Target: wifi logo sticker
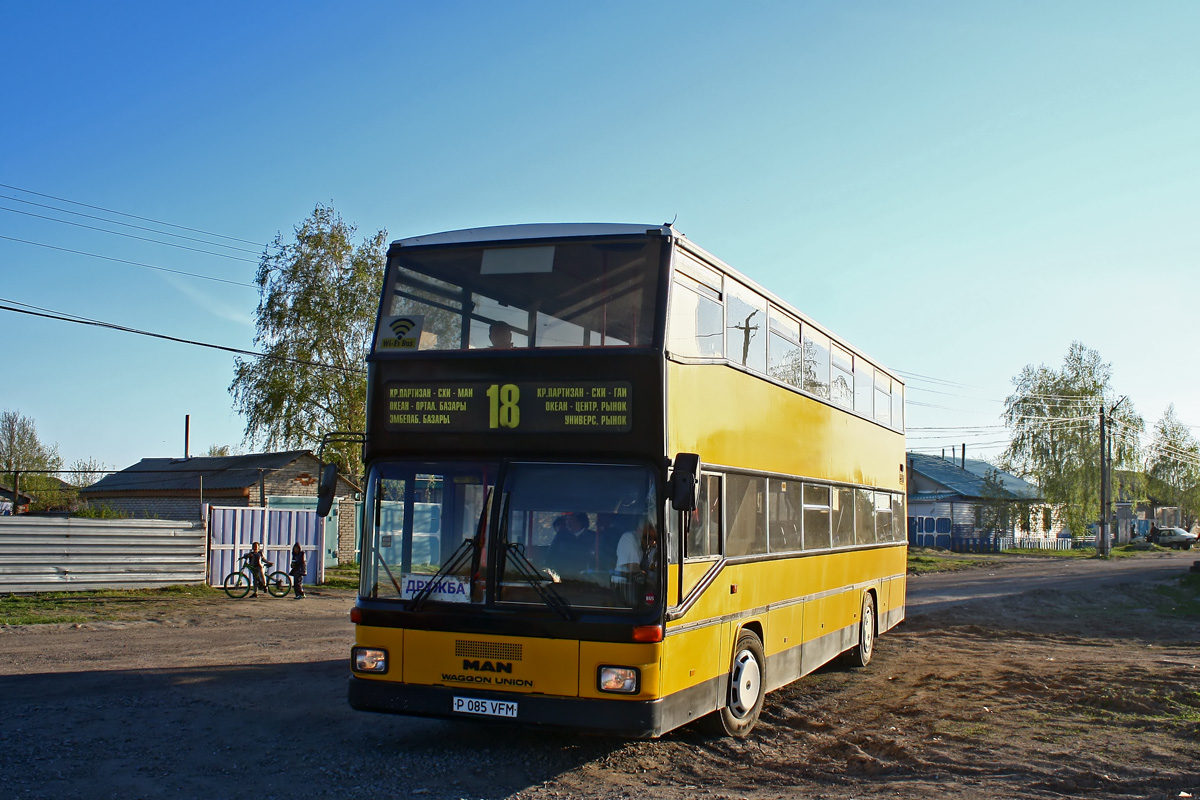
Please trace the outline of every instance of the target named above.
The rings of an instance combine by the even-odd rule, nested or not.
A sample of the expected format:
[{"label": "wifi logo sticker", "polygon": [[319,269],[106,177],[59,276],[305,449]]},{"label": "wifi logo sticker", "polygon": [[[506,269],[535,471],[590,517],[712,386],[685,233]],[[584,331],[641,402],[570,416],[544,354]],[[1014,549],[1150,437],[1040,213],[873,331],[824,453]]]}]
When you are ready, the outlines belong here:
[{"label": "wifi logo sticker", "polygon": [[416,322],[409,318],[406,317],[393,320],[389,326],[396,336],[400,338],[404,337],[416,326]]},{"label": "wifi logo sticker", "polygon": [[385,351],[408,350],[419,350],[422,337],[422,331],[424,319],[424,315],[406,315],[390,318],[384,318],[380,326],[376,349]]}]

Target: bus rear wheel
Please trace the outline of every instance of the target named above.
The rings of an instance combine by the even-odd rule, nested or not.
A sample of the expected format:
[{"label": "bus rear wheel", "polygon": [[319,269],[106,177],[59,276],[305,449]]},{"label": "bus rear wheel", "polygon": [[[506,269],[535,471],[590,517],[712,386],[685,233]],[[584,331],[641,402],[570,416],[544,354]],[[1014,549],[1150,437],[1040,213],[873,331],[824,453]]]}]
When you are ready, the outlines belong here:
[{"label": "bus rear wheel", "polygon": [[764,668],[765,658],[762,644],[756,635],[748,631],[741,631],[734,652],[729,677],[729,688],[724,707],[714,712],[705,719],[708,728],[715,734],[741,738],[747,736],[757,723],[762,709],[765,692]]},{"label": "bus rear wheel", "polygon": [[863,597],[858,638],[857,644],[847,655],[850,665],[856,667],[866,667],[870,662],[873,655],[875,632],[875,605],[874,596],[868,592]]}]

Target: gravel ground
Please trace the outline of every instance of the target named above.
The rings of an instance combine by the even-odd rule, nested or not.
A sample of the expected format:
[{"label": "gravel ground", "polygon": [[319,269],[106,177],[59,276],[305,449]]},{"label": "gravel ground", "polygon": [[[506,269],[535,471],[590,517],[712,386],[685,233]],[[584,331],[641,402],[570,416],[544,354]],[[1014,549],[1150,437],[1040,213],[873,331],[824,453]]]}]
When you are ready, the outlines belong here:
[{"label": "gravel ground", "polygon": [[[1183,791],[1200,796],[1200,622],[1156,591],[1165,576],[1094,561],[1049,561],[987,568],[1007,585],[1004,596],[965,586],[961,575],[912,578],[910,621],[879,640],[875,662],[864,671],[830,667],[769,696],[760,727],[746,741],[711,739],[685,728],[654,741],[626,741],[354,712],[344,700],[353,593],[318,589],[305,600],[207,598],[141,603],[121,621],[0,628],[0,798],[339,798],[380,796],[430,798],[725,798],[1178,798]],[[1154,556],[1174,580],[1192,563],[1190,553]],[[922,592],[938,602],[915,603]]]}]

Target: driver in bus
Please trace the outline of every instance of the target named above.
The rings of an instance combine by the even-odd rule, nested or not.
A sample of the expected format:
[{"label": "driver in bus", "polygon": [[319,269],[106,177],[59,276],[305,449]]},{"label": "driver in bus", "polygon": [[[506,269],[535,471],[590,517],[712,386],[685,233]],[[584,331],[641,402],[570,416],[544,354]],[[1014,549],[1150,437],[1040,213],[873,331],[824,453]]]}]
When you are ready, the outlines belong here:
[{"label": "driver in bus", "polygon": [[621,593],[623,598],[628,605],[637,605],[640,593],[644,592],[647,586],[653,588],[658,566],[658,544],[657,529],[653,523],[646,521],[641,526],[639,532],[629,531],[623,534],[617,546],[616,565],[612,573],[612,587]]}]

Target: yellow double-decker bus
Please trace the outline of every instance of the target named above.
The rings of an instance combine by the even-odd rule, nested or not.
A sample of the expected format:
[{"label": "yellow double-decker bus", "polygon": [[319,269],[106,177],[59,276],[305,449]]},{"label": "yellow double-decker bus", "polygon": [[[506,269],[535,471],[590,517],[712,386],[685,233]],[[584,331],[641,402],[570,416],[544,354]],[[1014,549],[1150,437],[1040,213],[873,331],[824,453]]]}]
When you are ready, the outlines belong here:
[{"label": "yellow double-decker bus", "polygon": [[894,375],[668,226],[551,224],[470,229],[406,239],[392,243],[369,370],[366,497],[349,700],[355,709],[655,736],[697,719],[732,736],[746,735],[757,721],[766,692],[793,681],[841,654],[863,666],[870,660],[876,636],[904,619],[905,587],[903,385]]}]

